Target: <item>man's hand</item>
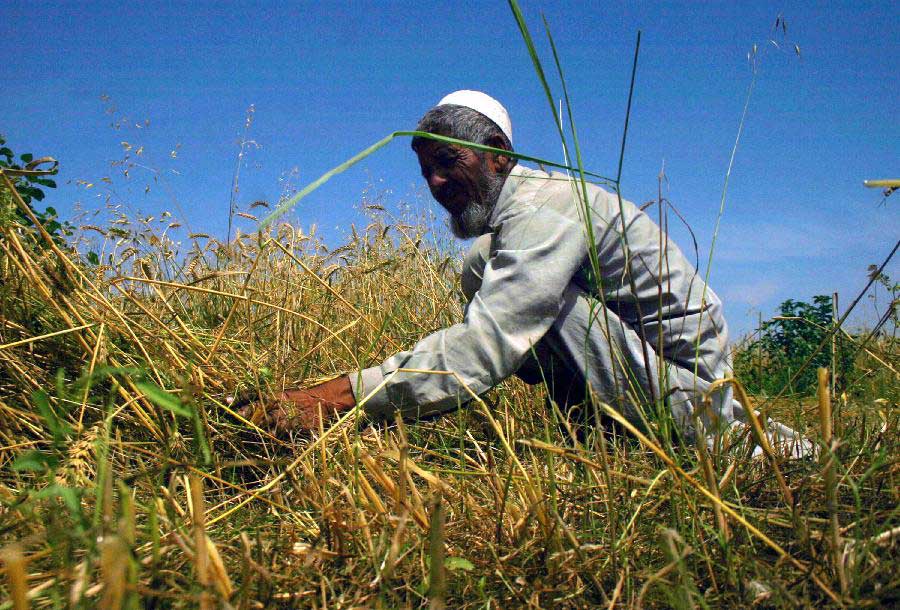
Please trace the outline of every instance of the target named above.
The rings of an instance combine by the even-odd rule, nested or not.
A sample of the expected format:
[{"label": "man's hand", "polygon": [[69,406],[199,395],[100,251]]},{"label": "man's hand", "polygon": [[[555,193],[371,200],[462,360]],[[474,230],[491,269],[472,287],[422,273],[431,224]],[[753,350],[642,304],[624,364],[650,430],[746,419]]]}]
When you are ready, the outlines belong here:
[{"label": "man's hand", "polygon": [[320,416],[326,420],[333,414],[347,411],[357,404],[351,388],[349,377],[344,376],[307,389],[286,390],[273,397],[258,401],[240,410],[240,415],[258,425],[265,425],[272,428],[277,432],[300,431],[318,431],[320,427]]}]

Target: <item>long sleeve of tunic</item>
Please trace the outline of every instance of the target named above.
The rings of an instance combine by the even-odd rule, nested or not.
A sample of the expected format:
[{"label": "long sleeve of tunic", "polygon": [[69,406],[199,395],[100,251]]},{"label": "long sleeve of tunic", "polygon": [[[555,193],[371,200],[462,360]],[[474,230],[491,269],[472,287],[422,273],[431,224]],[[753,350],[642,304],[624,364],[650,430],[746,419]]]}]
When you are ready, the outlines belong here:
[{"label": "long sleeve of tunic", "polygon": [[[546,334],[559,316],[567,288],[574,284],[616,314],[616,318],[642,333],[650,359],[661,345],[663,359],[707,382],[724,375],[726,331],[719,300],[698,277],[695,269],[649,218],[634,205],[594,185],[586,185],[586,204],[581,184],[557,173],[549,174],[516,165],[507,178],[490,220],[491,248],[480,287],[467,308],[463,321],[425,337],[411,349],[395,355],[379,365],[350,376],[355,395],[370,415],[383,416],[398,408],[408,415],[422,415],[455,407],[486,391],[517,371],[533,346]],[[594,242],[598,265],[592,265],[588,244]],[[430,373],[452,371],[455,375]]]}]

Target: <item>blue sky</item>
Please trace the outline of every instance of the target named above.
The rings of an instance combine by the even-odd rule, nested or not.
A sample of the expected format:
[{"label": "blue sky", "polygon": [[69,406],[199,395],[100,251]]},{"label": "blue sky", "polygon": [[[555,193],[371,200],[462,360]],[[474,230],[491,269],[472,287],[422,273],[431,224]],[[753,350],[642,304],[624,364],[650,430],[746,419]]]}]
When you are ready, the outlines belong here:
[{"label": "blue sky", "polygon": [[[91,3],[39,3],[6,0],[0,7],[0,84],[0,129],[13,149],[60,159],[60,187],[47,198],[66,218],[77,208],[97,209],[109,198],[145,215],[170,210],[194,230],[224,235],[232,180],[248,107],[255,106],[249,146],[241,172],[238,204],[279,198],[287,174],[296,168],[295,185],[301,186],[393,130],[413,128],[419,116],[447,92],[461,88],[483,89],[503,102],[511,113],[517,151],[550,159],[562,157],[549,109],[506,2]],[[767,318],[783,300],[839,291],[845,304],[864,286],[867,265],[883,258],[900,234],[896,200],[879,206],[880,193],[862,188],[862,179],[900,176],[900,106],[897,93],[900,5],[896,2],[608,2],[520,2],[548,69],[552,60],[540,20],[542,10],[550,23],[564,67],[587,166],[601,173],[615,173],[635,37],[641,28],[643,39],[623,181],[624,196],[640,203],[655,197],[661,167],[668,177],[668,195],[696,233],[705,268],[726,170],[751,74],[747,54],[755,43],[760,48],[758,78],[731,180],[711,275],[736,335],[753,328],[759,309]],[[305,227],[315,223],[334,241],[356,220],[362,192],[370,185],[390,203],[439,210],[424,190],[407,141],[397,141],[305,199],[291,217]],[[132,145],[131,157],[153,171],[136,166],[127,178],[110,163],[123,158],[123,141]],[[783,14],[789,29],[779,49],[766,42],[777,14]],[[672,233],[690,251],[685,231]]]}]

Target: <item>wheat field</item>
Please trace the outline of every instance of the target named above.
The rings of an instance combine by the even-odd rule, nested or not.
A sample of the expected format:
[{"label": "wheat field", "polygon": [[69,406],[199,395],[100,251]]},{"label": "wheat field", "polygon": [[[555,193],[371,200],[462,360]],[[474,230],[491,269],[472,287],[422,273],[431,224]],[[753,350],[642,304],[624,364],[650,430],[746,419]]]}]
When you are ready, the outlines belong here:
[{"label": "wheat field", "polygon": [[[703,607],[888,606],[898,599],[897,373],[889,358],[896,345],[874,343],[858,357],[864,379],[838,396],[830,396],[826,375],[818,397],[786,396],[767,406],[780,419],[798,424],[821,446],[821,460],[787,461],[775,454],[752,459],[753,430],[711,452],[616,429],[579,440],[569,434],[540,389],[511,379],[459,411],[426,421],[367,422],[355,412],[309,436],[275,437],[238,416],[229,403],[238,394],[305,386],[372,364],[462,317],[458,253],[430,218],[394,218],[376,203],[366,203],[370,225],[350,231],[345,245],[329,250],[317,236],[285,223],[223,243],[200,233],[178,242],[169,235],[177,220],[112,216],[107,226],[84,226],[65,244],[40,229],[6,220],[0,238],[0,487],[4,608],[93,607],[309,608]],[[2,205],[28,209],[5,175]],[[88,243],[98,254],[95,264],[82,257]]]}]

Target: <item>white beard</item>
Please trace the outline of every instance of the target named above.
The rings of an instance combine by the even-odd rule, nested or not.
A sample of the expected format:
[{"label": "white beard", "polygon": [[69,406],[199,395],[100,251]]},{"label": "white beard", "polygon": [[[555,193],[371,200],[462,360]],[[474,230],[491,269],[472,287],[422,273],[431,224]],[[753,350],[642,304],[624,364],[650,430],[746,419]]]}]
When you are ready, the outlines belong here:
[{"label": "white beard", "polygon": [[487,231],[489,221],[506,179],[505,176],[489,172],[485,167],[479,186],[479,196],[469,202],[462,212],[458,215],[451,215],[450,220],[451,231],[457,238],[464,239],[478,237]]}]

